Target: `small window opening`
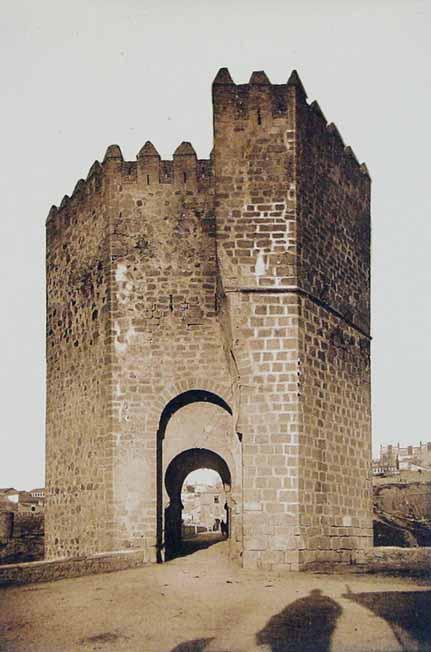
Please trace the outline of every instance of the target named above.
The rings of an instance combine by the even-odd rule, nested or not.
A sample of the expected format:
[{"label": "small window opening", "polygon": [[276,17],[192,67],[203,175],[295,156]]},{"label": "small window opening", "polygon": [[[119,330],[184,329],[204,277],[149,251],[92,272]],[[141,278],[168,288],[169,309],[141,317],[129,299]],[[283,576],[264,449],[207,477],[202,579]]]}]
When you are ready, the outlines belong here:
[{"label": "small window opening", "polygon": [[257,112],[257,124],[260,125],[262,124],[262,119],[260,109],[258,109]]},{"label": "small window opening", "polygon": [[147,185],[150,185],[150,175],[147,174]]},{"label": "small window opening", "polygon": [[183,179],[185,184],[187,180],[187,175],[185,171],[183,174]]}]

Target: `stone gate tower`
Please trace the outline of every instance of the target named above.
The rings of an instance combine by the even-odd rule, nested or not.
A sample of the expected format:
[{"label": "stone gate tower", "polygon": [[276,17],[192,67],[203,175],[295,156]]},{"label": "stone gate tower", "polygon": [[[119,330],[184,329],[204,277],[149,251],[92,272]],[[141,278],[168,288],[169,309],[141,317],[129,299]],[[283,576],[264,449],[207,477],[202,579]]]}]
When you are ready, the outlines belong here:
[{"label": "stone gate tower", "polygon": [[365,165],[359,165],[350,147],[345,147],[335,125],[328,124],[316,101],[310,104],[296,71],[285,84],[272,85],[264,72],[254,72],[248,84],[235,85],[227,69],[220,69],[213,84],[214,148],[210,160],[198,160],[190,143],[182,142],[170,160],[162,160],[153,145],[147,141],[134,162],[124,161],[119,146],[109,146],[102,163],[94,162],[86,180],[79,180],[72,195],[51,209],[47,222],[48,315],[47,320],[47,472],[46,549],[49,559],[133,548],[143,550],[147,560],[162,560],[179,535],[181,519],[181,486],[188,472],[201,467],[218,470],[226,489],[231,555],[241,558],[244,566],[303,568],[315,561],[345,562],[354,558],[356,550],[371,546],[370,319],[370,179]]}]

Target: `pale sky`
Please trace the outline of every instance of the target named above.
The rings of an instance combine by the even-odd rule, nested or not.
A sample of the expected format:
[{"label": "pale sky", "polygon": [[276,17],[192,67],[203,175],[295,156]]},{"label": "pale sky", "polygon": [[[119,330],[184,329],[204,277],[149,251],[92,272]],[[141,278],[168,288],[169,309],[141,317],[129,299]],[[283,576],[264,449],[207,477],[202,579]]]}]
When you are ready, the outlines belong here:
[{"label": "pale sky", "polygon": [[0,278],[2,303],[0,333],[3,350],[0,379],[2,401],[0,427],[0,486],[27,488],[44,484],[44,336],[45,330],[44,223],[51,204],[59,204],[111,142],[120,144],[125,158],[132,160],[148,138],[167,159],[182,140],[191,140],[200,158],[208,157],[212,142],[211,83],[219,67],[227,66],[237,84],[247,82],[253,70],[265,70],[273,83],[285,83],[292,69],[297,68],[311,101],[317,99],[329,122],[335,121],[346,143],[351,145],[360,161],[366,161],[372,176],[373,274],[372,315],[373,353],[373,435],[375,448],[386,442],[414,443],[431,439],[431,427],[428,410],[431,343],[428,335],[431,312],[429,305],[431,224],[430,162],[431,78],[431,3],[420,0],[231,0],[73,0],[16,0],[2,3],[0,30],[1,102],[1,158]]},{"label": "pale sky", "polygon": [[203,468],[192,472],[187,476],[183,483],[183,487],[190,485],[205,484],[214,486],[218,484],[223,484],[220,475],[216,471],[209,469]]}]

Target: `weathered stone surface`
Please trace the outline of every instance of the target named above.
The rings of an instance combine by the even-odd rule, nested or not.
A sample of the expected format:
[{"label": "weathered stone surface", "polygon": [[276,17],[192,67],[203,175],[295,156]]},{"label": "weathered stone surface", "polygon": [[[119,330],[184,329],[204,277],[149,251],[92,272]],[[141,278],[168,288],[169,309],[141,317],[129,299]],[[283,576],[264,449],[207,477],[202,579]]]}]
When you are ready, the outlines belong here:
[{"label": "weathered stone surface", "polygon": [[333,129],[327,128],[322,112],[307,104],[305,92],[296,72],[285,85],[271,85],[263,72],[253,74],[250,84],[235,85],[226,69],[221,71],[213,84],[214,148],[211,161],[198,161],[190,143],[182,143],[171,161],[163,161],[148,143],[134,162],[124,162],[117,149],[93,168],[85,184],[47,221],[48,322],[47,329],[48,394],[47,411],[47,555],[51,558],[141,547],[150,561],[162,554],[166,505],[165,474],[174,456],[201,448],[217,453],[229,467],[231,550],[245,565],[296,569],[316,559],[343,560],[352,550],[366,548],[372,542],[370,465],[369,326],[369,179]]},{"label": "weathered stone surface", "polygon": [[46,560],[5,565],[0,565],[0,586],[5,585],[26,584],[30,583],[45,582],[100,573],[104,573],[140,567],[145,563],[145,553],[141,550],[134,551],[123,551],[94,555],[85,557],[68,559]]},{"label": "weathered stone surface", "polygon": [[430,573],[431,565],[431,548],[418,547],[418,548],[379,547],[365,550],[356,551],[354,555],[354,562],[357,567],[370,571],[389,570],[393,571],[400,570],[421,570]]},{"label": "weathered stone surface", "polygon": [[25,513],[0,511],[0,564],[8,564],[22,562],[28,562],[43,559],[44,555],[44,517],[42,513]]}]

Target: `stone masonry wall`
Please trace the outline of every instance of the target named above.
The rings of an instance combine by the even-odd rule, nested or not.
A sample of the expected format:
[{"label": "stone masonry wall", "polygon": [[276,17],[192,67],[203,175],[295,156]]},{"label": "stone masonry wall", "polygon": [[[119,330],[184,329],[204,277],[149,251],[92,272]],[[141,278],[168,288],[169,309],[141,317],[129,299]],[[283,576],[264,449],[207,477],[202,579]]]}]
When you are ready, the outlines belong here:
[{"label": "stone masonry wall", "polygon": [[145,554],[141,551],[118,551],[111,553],[98,553],[91,555],[72,558],[61,558],[53,560],[46,560],[0,565],[0,587],[14,586],[18,585],[42,582],[49,582],[62,579],[78,577],[100,573],[106,573],[142,567],[145,563]]},{"label": "stone masonry wall", "polygon": [[303,410],[303,423],[300,449],[301,500],[304,510],[301,521],[306,551],[300,554],[303,561],[317,559],[335,560],[349,557],[349,550],[372,546],[372,523],[370,462],[371,452],[369,300],[370,290],[370,180],[365,166],[359,166],[350,148],[346,148],[334,125],[328,125],[316,101],[308,106],[303,93],[298,95],[297,114],[297,149],[298,209],[297,228],[298,250],[298,286],[301,292],[300,363],[301,402]]},{"label": "stone masonry wall", "polygon": [[220,72],[213,85],[214,127],[215,203],[220,283],[225,293],[232,355],[236,362],[238,377],[239,413],[238,428],[243,436],[244,564],[248,566],[283,565],[288,568],[297,568],[300,542],[299,519],[298,438],[299,434],[297,378],[298,338],[298,298],[286,291],[296,280],[296,218],[295,125],[296,83],[293,77],[287,85],[272,86],[264,73],[253,73],[248,85],[235,86],[226,70]]},{"label": "stone masonry wall", "polygon": [[62,557],[110,550],[112,543],[112,481],[111,430],[109,424],[109,352],[107,345],[110,306],[109,289],[109,242],[107,197],[100,166],[96,163],[90,171],[87,181],[79,181],[71,198],[65,197],[59,210],[52,209],[47,224],[47,382],[46,485],[47,489],[46,512],[46,554],[48,558]]},{"label": "stone masonry wall", "polygon": [[301,297],[300,395],[303,419],[300,438],[299,472],[301,514],[300,521],[304,549],[300,554],[300,560],[304,564],[317,560],[332,561],[350,561],[350,550],[367,548],[372,545],[372,517],[370,464],[371,454],[369,341],[362,334],[306,297]]},{"label": "stone masonry wall", "polygon": [[[186,142],[177,149],[173,161],[163,161],[149,142],[140,151],[137,162],[125,162],[118,147],[109,146],[102,165],[95,163],[86,184],[79,182],[71,200],[66,197],[58,211],[53,210],[48,221],[48,374],[47,483],[49,495],[47,510],[47,556],[69,556],[129,547],[145,548],[150,559],[155,559],[156,517],[156,448],[160,414],[167,403],[183,390],[198,389],[213,391],[230,403],[232,388],[220,327],[216,318],[216,267],[215,234],[210,187],[210,162],[197,160],[192,147]],[[105,533],[100,530],[98,514],[103,518]],[[90,505],[86,505],[86,495],[94,497]]]},{"label": "stone masonry wall", "polygon": [[[183,143],[176,151],[172,162],[162,161],[153,147],[148,143],[140,153],[130,175],[124,176],[124,164],[119,157],[112,160],[110,173],[112,194],[109,202],[112,239],[112,259],[111,282],[113,307],[111,336],[113,397],[114,474],[115,544],[117,548],[144,546],[155,559],[157,435],[161,413],[168,401],[187,389],[213,390],[230,403],[231,384],[216,314],[216,261],[215,232],[210,185],[209,161],[198,161],[191,144]],[[171,175],[167,182],[164,174],[167,169]]]},{"label": "stone masonry wall", "polygon": [[299,486],[298,467],[299,403],[297,391],[297,353],[298,331],[297,297],[291,294],[247,293],[229,293],[233,326],[233,338],[240,376],[239,387],[240,396],[239,429],[243,437],[243,488],[244,514],[243,518],[244,540],[243,562],[247,567],[275,565],[293,569],[298,568],[298,548],[300,544],[299,519],[300,507],[298,493]]},{"label": "stone masonry wall", "polygon": [[[332,127],[328,128],[316,103],[308,107],[303,86],[294,72],[285,86],[272,86],[264,73],[253,73],[248,85],[235,85],[226,70],[220,71],[213,85],[215,149],[215,204],[221,284],[227,297],[233,355],[237,362],[241,405],[239,420],[244,436],[244,559],[246,564],[300,566],[315,558],[343,560],[343,551],[371,544],[371,506],[368,468],[370,460],[369,343],[369,179],[365,169],[359,167],[350,150],[342,150]],[[350,490],[352,477],[356,492],[353,499]],[[348,455],[351,472],[345,470]]]},{"label": "stone masonry wall", "polygon": [[213,83],[214,127],[214,155],[215,205],[219,270],[224,291],[252,288],[269,288],[286,287],[296,281],[296,212],[294,107],[296,90],[292,84],[276,86],[270,84],[265,73],[253,73],[249,84],[234,85],[227,70],[221,70]]},{"label": "stone masonry wall", "polygon": [[305,93],[299,94],[297,109],[297,141],[296,174],[298,182],[298,218],[297,223],[298,245],[298,285],[328,308],[337,311],[345,320],[369,335],[370,317],[370,179],[365,165],[359,165],[350,147],[345,146],[334,124],[328,126],[317,102],[307,105]]}]

